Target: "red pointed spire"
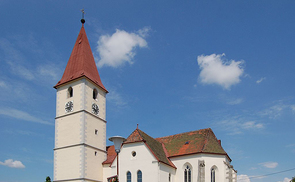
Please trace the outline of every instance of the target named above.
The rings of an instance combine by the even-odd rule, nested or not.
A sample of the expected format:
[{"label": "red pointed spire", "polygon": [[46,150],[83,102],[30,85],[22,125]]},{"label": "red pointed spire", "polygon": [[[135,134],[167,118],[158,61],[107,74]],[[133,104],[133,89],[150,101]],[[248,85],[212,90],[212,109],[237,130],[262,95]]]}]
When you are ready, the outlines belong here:
[{"label": "red pointed spire", "polygon": [[84,23],[82,23],[82,26],[79,34],[66,67],[63,75],[61,79],[54,87],[55,88],[56,88],[61,85],[71,81],[82,77],[86,77],[90,80],[95,84],[101,88],[106,92],[108,92],[102,83],[96,66],[89,42],[84,28]]}]

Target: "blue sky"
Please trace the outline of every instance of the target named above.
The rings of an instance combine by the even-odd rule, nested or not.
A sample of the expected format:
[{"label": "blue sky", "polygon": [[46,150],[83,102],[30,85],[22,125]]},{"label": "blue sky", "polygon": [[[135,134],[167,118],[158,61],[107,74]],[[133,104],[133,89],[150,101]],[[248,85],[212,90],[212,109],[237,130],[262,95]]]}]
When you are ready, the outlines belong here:
[{"label": "blue sky", "polygon": [[252,0],[246,1],[240,0],[156,1],[152,0],[134,1],[90,1],[84,2],[75,0],[67,1],[32,1],[0,0],[0,15],[2,22],[0,35],[0,182],[36,182],[45,181],[46,176],[53,176],[54,121],[55,115],[55,97],[56,91],[53,87],[61,77],[81,27],[81,9],[85,8],[85,27],[103,84],[110,92],[107,96],[107,136],[120,135],[127,137],[139,123],[139,128],[154,137],[158,137],[211,127],[218,138],[222,140],[222,145],[232,159],[234,167],[238,170],[239,182],[287,181],[295,175],[295,170],[268,176],[261,176],[295,168],[295,142],[294,138],[295,118],[295,88],[294,84],[295,50],[295,17],[294,12],[295,0]]}]

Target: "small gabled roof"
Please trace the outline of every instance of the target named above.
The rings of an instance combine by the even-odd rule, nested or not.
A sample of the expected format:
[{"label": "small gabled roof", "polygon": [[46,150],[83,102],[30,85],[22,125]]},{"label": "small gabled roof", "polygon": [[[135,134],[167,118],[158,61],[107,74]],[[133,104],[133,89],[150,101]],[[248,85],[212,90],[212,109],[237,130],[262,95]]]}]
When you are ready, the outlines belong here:
[{"label": "small gabled roof", "polygon": [[155,157],[158,161],[166,164],[172,167],[176,168],[172,162],[168,159],[165,150],[166,150],[164,145],[150,136],[148,135],[144,132],[137,128],[137,129],[133,131],[133,132],[127,139],[124,143],[125,144],[137,142],[144,142],[151,152]]},{"label": "small gabled roof", "polygon": [[112,163],[116,157],[117,155],[115,151],[115,148],[113,144],[112,146],[108,146],[106,147],[107,155],[107,159],[101,164],[112,164]]},{"label": "small gabled roof", "polygon": [[174,135],[158,138],[156,139],[161,142],[165,145],[168,155],[169,158],[179,156],[192,154],[201,153],[218,154],[225,155],[231,160],[227,154],[222,147],[219,141],[216,137],[211,128],[206,128],[208,129],[203,129],[195,131],[188,132]]},{"label": "small gabled roof", "polygon": [[89,42],[84,28],[84,24],[82,24],[82,26],[69,59],[63,75],[61,79],[54,87],[55,88],[56,88],[61,85],[71,81],[82,77],[86,77],[90,80],[95,84],[101,88],[106,92],[108,92],[102,83],[96,66]]}]

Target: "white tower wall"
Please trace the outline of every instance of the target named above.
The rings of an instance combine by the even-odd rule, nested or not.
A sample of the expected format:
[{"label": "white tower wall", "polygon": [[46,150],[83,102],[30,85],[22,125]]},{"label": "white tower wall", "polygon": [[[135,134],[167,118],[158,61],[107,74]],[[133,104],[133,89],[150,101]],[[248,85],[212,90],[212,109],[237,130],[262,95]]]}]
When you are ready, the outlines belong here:
[{"label": "white tower wall", "polygon": [[[103,181],[103,172],[102,163],[106,158],[106,98],[106,92],[86,78],[85,77],[80,79],[75,80],[57,88],[56,109],[55,134],[54,165],[54,181],[76,181],[80,180],[89,181]],[[65,104],[70,101],[73,101],[73,109],[70,113],[65,111]],[[99,114],[95,115],[92,110],[92,104],[96,103],[99,107]],[[69,98],[68,91],[69,86],[73,88],[73,96]],[[93,100],[93,89],[97,89],[98,93],[97,98]]]}]

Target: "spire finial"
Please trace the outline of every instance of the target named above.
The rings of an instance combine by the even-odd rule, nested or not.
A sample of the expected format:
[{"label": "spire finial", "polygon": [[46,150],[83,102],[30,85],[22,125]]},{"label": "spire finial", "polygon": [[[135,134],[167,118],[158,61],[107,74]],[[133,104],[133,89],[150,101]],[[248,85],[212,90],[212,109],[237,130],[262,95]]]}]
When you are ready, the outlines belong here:
[{"label": "spire finial", "polygon": [[139,125],[140,124],[137,124],[137,130]]},{"label": "spire finial", "polygon": [[82,16],[81,23],[84,24],[85,22],[84,15],[85,13],[84,8],[80,11],[82,12]]}]

